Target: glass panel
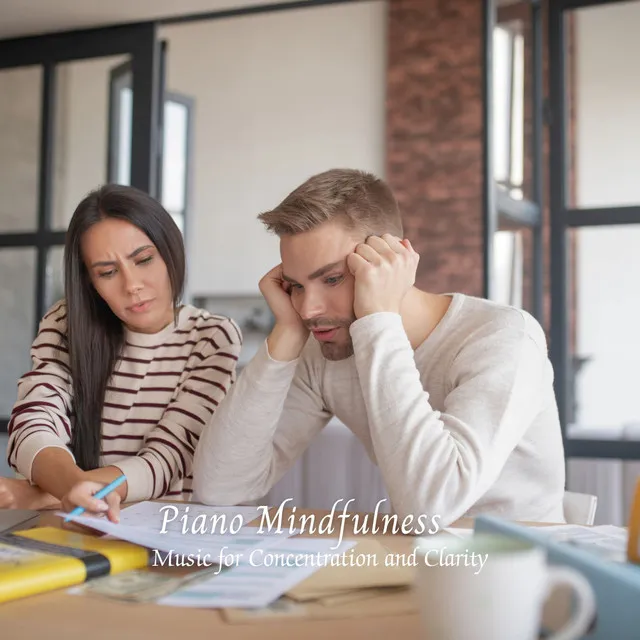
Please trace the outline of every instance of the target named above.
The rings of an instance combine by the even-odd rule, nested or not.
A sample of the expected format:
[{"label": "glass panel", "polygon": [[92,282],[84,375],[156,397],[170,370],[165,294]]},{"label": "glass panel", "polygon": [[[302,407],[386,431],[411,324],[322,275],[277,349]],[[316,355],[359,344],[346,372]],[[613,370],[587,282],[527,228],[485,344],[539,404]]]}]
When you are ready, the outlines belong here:
[{"label": "glass panel", "polygon": [[39,182],[39,172],[41,113],[42,73],[40,67],[25,67],[13,69],[0,70],[0,194],[0,232],[33,231],[37,226],[37,217]]},{"label": "glass panel", "polygon": [[184,222],[187,192],[187,164],[188,142],[189,110],[187,105],[168,99],[165,101],[163,138],[164,142],[162,169],[162,204],[173,217],[180,230],[184,233]]},{"label": "glass panel", "polygon": [[527,134],[531,128],[531,78],[528,72],[532,41],[531,36],[531,10],[528,2],[519,2],[497,7],[497,21],[493,37],[493,95],[494,177],[498,186],[506,191],[512,198],[520,200],[525,196],[530,170],[531,140]]},{"label": "glass panel", "polygon": [[109,98],[111,71],[129,59],[125,55],[62,63],[57,66],[57,79],[55,149],[54,160],[55,172],[53,196],[52,228],[65,230],[78,203],[90,191],[107,182]]},{"label": "glass panel", "polygon": [[637,26],[640,22],[640,2],[625,2],[585,8],[568,13],[566,20],[567,41],[565,50],[567,74],[567,150],[570,161],[567,182],[568,205],[575,207],[608,207],[640,204],[640,157],[637,151],[640,146],[640,86],[637,81],[636,61],[640,56],[640,40],[637,34]]},{"label": "glass panel", "polygon": [[568,233],[569,245],[570,294],[569,315],[569,424],[573,425],[569,433],[575,436],[581,434],[575,429],[598,428],[613,435],[626,425],[640,422],[640,406],[638,402],[638,363],[640,359],[640,341],[638,337],[638,318],[640,314],[640,297],[635,295],[640,279],[640,260],[637,249],[640,244],[640,225],[627,226],[593,227],[572,230]]},{"label": "glass panel", "polygon": [[45,290],[45,308],[48,309],[58,301],[64,297],[64,267],[63,263],[64,253],[64,247],[60,246],[49,248],[47,255],[46,277]]},{"label": "glass panel", "polygon": [[494,237],[493,274],[494,293],[491,299],[502,304],[515,306],[521,308],[523,303],[523,286],[524,270],[522,232],[518,231],[498,231]]},{"label": "glass panel", "polygon": [[4,327],[0,334],[0,352],[2,356],[2,365],[0,369],[0,416],[8,417],[16,399],[17,381],[30,367],[30,346],[34,336],[35,320],[34,316],[35,308],[35,272],[36,250],[28,247],[28,249],[4,249],[0,250],[0,314],[0,326]]},{"label": "glass panel", "polygon": [[499,229],[494,236],[492,278],[493,293],[491,299],[502,304],[514,306],[533,312],[533,275],[534,271],[533,254],[533,230],[529,227],[516,226],[505,219],[499,218]]},{"label": "glass panel", "polygon": [[126,185],[130,184],[132,133],[132,114],[133,100],[131,64],[125,64],[112,71],[111,78],[111,110],[109,126],[109,134],[111,138],[110,163],[108,181]]}]

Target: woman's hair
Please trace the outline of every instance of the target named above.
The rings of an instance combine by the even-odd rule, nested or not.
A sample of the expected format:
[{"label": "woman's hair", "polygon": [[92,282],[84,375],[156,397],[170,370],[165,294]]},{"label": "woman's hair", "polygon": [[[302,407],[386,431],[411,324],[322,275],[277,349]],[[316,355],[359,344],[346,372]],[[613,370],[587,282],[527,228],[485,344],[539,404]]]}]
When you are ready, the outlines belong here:
[{"label": "woman's hair", "polygon": [[154,199],[140,190],[126,186],[108,184],[90,193],[78,205],[72,217],[66,235],[64,258],[65,282],[65,296],[67,315],[67,337],[73,392],[74,424],[70,446],[79,467],[87,471],[98,467],[101,453],[101,420],[106,389],[124,344],[124,328],[122,323],[94,288],[83,259],[81,244],[84,233],[95,224],[107,218],[113,218],[129,222],[144,232],[155,246],[166,265],[170,281],[175,317],[183,290],[185,274],[185,256],[182,235],[169,213]]}]

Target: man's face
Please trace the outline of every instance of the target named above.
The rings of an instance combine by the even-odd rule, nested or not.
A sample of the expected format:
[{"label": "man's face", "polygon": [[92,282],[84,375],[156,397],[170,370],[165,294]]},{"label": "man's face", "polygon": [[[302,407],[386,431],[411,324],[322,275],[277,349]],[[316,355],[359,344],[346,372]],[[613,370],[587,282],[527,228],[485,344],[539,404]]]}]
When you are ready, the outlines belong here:
[{"label": "man's face", "polygon": [[319,342],[324,357],[330,360],[341,360],[349,357],[354,353],[348,326],[356,319],[353,311],[354,293],[354,279],[347,266],[347,257],[363,239],[354,231],[349,231],[339,223],[331,222],[322,225],[313,230],[295,235],[283,236],[280,243],[283,277],[289,284],[292,303],[297,312]]}]

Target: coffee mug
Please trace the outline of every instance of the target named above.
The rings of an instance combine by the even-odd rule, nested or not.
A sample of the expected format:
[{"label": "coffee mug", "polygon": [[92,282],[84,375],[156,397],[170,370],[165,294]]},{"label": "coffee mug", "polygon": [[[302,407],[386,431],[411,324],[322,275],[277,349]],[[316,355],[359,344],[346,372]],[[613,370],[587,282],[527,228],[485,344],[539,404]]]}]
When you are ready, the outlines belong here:
[{"label": "coffee mug", "polygon": [[427,640],[468,640],[489,638],[493,640],[534,640],[539,639],[543,605],[554,588],[561,585],[570,587],[575,596],[575,605],[570,619],[563,627],[547,638],[555,640],[573,640],[582,637],[590,627],[595,615],[595,597],[589,582],[578,572],[570,568],[547,566],[545,550],[528,542],[493,534],[476,534],[472,537],[461,539],[446,535],[438,535],[428,538],[419,538],[416,542],[416,587],[424,636]]}]

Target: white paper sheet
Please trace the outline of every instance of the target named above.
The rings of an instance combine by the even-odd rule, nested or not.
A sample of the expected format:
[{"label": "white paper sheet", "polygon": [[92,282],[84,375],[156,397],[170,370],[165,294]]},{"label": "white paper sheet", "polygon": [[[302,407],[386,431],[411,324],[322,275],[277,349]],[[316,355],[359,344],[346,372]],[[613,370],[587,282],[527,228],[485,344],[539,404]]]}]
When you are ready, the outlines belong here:
[{"label": "white paper sheet", "polygon": [[[167,524],[162,534],[164,513],[161,509],[171,504],[146,502],[122,510],[120,523],[112,523],[103,516],[73,516],[72,521],[117,538],[152,549],[178,555],[190,555],[213,563],[217,562],[222,552],[239,553],[257,547],[269,548],[296,533],[285,529],[279,532],[265,528],[260,534],[258,527],[240,526],[241,522],[253,521],[257,512],[256,507],[206,507],[184,503],[173,503],[178,509],[177,518]],[[187,527],[183,529],[181,517],[188,514]],[[199,515],[204,526],[198,529],[195,521]],[[226,519],[212,521],[210,517],[224,515]],[[233,516],[242,515],[242,519],[232,523]]]},{"label": "white paper sheet", "polygon": [[590,552],[596,553],[605,558],[618,562],[627,562],[627,550],[628,532],[626,528],[609,525],[591,526],[571,525],[551,525],[553,526],[536,527],[536,531],[549,536],[559,542],[570,544]]},{"label": "white paper sheet", "polygon": [[[272,549],[245,554],[243,562],[207,580],[181,589],[170,595],[158,600],[156,604],[184,607],[207,608],[237,607],[244,608],[259,608],[266,607],[294,586],[311,575],[321,567],[326,565],[332,556],[343,554],[355,545],[356,541],[343,541],[337,549],[337,540],[322,538],[304,538],[296,537],[282,542]],[[275,566],[264,566],[272,561]],[[296,562],[303,566],[295,566]]]},{"label": "white paper sheet", "polygon": [[[591,552],[596,553],[602,557],[618,562],[627,562],[627,548],[628,532],[626,528],[609,525],[593,526],[571,525],[550,525],[532,527],[539,533],[546,535],[559,542],[570,544]],[[474,533],[474,529],[446,528],[442,531],[448,534],[461,538],[471,537]]]},{"label": "white paper sheet", "polygon": [[472,536],[475,531],[471,528],[463,528],[451,527],[449,528],[444,528],[442,532],[461,538],[467,538]]},{"label": "white paper sheet", "polygon": [[236,516],[241,516],[244,525],[248,525],[262,514],[256,506],[242,506],[224,507],[206,506],[181,502],[160,502],[144,501],[122,509],[120,516],[120,523],[135,526],[142,526],[147,529],[159,532],[163,529],[163,522],[167,519],[166,530],[173,532],[182,532],[186,521],[186,527],[190,529],[195,523],[196,527],[198,516],[204,516],[210,527],[211,518],[217,516],[225,516],[217,521],[217,532],[221,533],[220,529],[224,524],[229,525]]}]

